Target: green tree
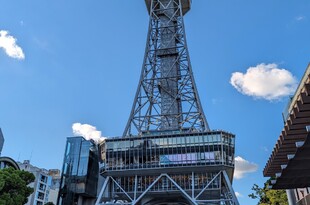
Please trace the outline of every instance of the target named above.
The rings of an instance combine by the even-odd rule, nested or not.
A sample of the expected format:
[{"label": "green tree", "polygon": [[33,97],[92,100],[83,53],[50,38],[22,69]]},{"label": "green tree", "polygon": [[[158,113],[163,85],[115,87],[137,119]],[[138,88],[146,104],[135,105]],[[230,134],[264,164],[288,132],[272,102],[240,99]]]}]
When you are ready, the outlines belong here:
[{"label": "green tree", "polygon": [[54,203],[52,202],[48,202],[43,205],[54,205]]},{"label": "green tree", "polygon": [[28,195],[29,197],[32,192],[33,194],[33,188],[28,187],[27,185],[34,181],[35,178],[33,174],[26,171],[16,170],[12,168],[6,168],[0,170],[0,204],[3,205],[22,205],[28,202]]},{"label": "green tree", "polygon": [[266,180],[268,181],[265,183],[263,188],[260,187],[256,184],[253,185],[252,189],[254,192],[249,195],[250,198],[259,200],[258,205],[288,205],[288,201],[287,197],[286,192],[285,190],[273,190],[268,188],[269,183],[270,185],[270,180]]}]

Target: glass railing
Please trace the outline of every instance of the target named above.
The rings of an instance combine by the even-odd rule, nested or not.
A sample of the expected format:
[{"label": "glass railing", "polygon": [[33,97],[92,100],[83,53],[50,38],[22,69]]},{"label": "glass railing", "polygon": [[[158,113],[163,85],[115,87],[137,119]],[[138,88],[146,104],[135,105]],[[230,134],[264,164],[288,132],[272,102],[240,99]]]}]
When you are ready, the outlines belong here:
[{"label": "glass railing", "polygon": [[234,137],[220,134],[214,135],[205,135],[183,136],[176,136],[160,138],[154,138],[129,140],[125,140],[109,141],[105,143],[106,149],[103,150],[112,151],[125,151],[130,149],[149,148],[166,148],[173,147],[202,146],[207,146],[219,144],[224,144],[234,146]]}]

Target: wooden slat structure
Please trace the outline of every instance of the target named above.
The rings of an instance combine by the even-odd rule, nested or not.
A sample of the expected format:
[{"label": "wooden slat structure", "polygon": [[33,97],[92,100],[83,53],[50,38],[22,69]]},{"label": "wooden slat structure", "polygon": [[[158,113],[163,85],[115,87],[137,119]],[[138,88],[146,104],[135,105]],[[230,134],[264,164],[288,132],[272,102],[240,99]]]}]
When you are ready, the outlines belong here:
[{"label": "wooden slat structure", "polygon": [[[309,64],[297,90],[288,108],[288,112],[285,118],[285,125],[277,141],[270,157],[263,171],[265,177],[276,177],[277,179],[272,187],[275,189],[285,189],[298,188],[310,186],[310,141],[306,127],[310,125],[310,64]],[[305,178],[298,178],[299,175]]]},{"label": "wooden slat structure", "polygon": [[292,157],[285,166],[282,167],[281,175],[277,177],[272,186],[273,189],[285,189],[300,188],[309,187],[310,183],[310,134],[308,134],[307,137],[306,141],[302,143],[302,146],[297,146],[297,150],[295,154],[295,155],[290,156]]}]

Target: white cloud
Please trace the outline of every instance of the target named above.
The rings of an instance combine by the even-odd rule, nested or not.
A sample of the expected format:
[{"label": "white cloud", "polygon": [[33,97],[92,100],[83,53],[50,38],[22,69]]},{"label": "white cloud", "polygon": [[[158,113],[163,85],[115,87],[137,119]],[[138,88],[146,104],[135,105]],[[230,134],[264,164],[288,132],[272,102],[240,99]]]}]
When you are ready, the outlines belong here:
[{"label": "white cloud", "polygon": [[0,48],[4,49],[5,53],[9,56],[13,58],[17,58],[17,59],[21,60],[25,59],[25,56],[23,52],[22,48],[17,45],[16,42],[17,41],[13,36],[9,35],[9,32],[4,30],[0,30]]},{"label": "white cloud", "polygon": [[279,69],[277,64],[266,64],[262,63],[254,67],[249,67],[246,73],[244,74],[240,72],[236,72],[232,74],[230,81],[231,85],[237,89],[241,93],[245,95],[252,96],[256,98],[260,98],[268,100],[277,100],[294,93],[297,87],[297,81],[295,77],[287,70],[280,68]]},{"label": "white cloud", "polygon": [[297,16],[295,19],[295,20],[300,21],[304,20],[305,18],[305,16]]},{"label": "white cloud", "polygon": [[236,197],[240,198],[244,196],[238,192],[235,192]]},{"label": "white cloud", "polygon": [[258,168],[258,165],[252,162],[250,162],[246,160],[239,156],[238,156],[236,157],[235,158],[235,167],[234,178],[236,179],[240,179],[242,178],[248,173],[256,172]]},{"label": "white cloud", "polygon": [[93,126],[88,124],[74,123],[72,126],[72,128],[74,136],[82,136],[87,140],[93,139],[96,143],[100,142],[100,141],[105,139],[105,138],[101,136],[101,131],[99,131]]}]

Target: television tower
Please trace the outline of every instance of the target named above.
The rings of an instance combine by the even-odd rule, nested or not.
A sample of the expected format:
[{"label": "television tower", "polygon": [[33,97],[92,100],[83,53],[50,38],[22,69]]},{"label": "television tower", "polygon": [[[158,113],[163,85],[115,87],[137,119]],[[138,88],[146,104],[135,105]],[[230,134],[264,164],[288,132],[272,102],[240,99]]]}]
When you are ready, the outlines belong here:
[{"label": "television tower", "polygon": [[195,131],[208,131],[209,128],[201,106],[193,75],[187,48],[183,18],[183,14],[187,13],[190,9],[191,1],[187,0],[178,1],[164,0],[157,1],[145,0],[150,15],[149,28],[146,49],[143,66],[135,99],[128,123],[125,129],[123,136],[129,136],[133,134],[141,134],[156,131],[180,130]]},{"label": "television tower", "polygon": [[107,138],[100,146],[102,163],[101,174],[105,179],[98,198],[96,204],[112,204],[151,205],[155,204],[228,205],[239,205],[238,201],[231,185],[233,177],[234,168],[235,136],[231,133],[219,130],[214,131],[210,130],[202,108],[193,75],[186,40],[183,16],[191,9],[191,0],[145,0],[150,17],[146,48],[140,79],[130,116],[122,137]]}]

